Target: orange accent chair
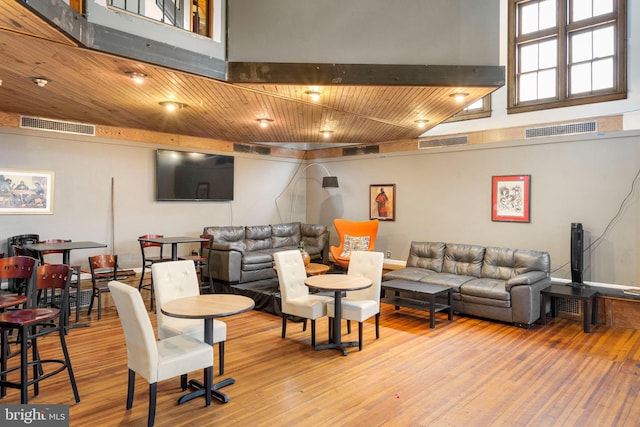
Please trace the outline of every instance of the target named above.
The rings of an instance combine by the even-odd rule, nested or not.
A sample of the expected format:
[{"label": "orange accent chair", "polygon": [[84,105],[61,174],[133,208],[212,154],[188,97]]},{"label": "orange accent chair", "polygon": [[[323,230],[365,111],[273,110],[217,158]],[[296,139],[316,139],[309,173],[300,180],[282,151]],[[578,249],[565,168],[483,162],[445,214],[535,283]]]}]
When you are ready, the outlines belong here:
[{"label": "orange accent chair", "polygon": [[340,242],[339,247],[331,246],[330,251],[334,260],[335,264],[345,269],[349,267],[350,253],[352,250],[367,251],[373,251],[377,234],[379,222],[377,219],[359,222],[342,219],[334,219],[334,225],[337,233],[340,238]]}]

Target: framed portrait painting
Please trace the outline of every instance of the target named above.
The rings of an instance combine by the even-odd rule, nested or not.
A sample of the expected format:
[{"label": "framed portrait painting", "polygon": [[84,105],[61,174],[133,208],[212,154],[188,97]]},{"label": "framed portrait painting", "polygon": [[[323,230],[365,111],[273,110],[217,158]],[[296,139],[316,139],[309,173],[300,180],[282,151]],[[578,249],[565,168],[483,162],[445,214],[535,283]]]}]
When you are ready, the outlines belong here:
[{"label": "framed portrait painting", "polygon": [[396,206],[395,202],[396,198],[396,184],[372,184],[370,187],[369,200],[370,198],[370,219],[377,219],[381,221],[395,221],[396,215]]},{"label": "framed portrait painting", "polygon": [[530,223],[530,195],[531,175],[507,175],[505,176],[492,176],[492,210],[491,217],[492,221],[521,222]]},{"label": "framed portrait painting", "polygon": [[53,214],[53,208],[54,173],[50,171],[38,171],[11,169],[4,169],[0,168],[0,214]]}]

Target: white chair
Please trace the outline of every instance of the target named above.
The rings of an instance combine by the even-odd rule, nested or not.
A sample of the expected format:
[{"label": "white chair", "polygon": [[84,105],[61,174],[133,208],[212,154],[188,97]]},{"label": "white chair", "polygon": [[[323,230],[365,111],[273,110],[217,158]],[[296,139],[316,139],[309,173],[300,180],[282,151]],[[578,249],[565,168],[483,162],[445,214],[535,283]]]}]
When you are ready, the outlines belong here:
[{"label": "white chair", "polygon": [[[205,383],[209,384],[213,374],[213,347],[201,341],[187,335],[180,335],[157,341],[141,295],[136,288],[116,281],[111,281],[108,285],[115,303],[125,336],[128,362],[128,374],[127,411],[132,407],[134,394],[135,374],[139,374],[149,382],[149,401],[148,426],[153,426],[155,417],[157,382],[186,374],[195,370],[205,369]],[[209,406],[211,401],[211,388],[206,390],[206,405]]]},{"label": "white chair", "polygon": [[[173,300],[184,297],[200,295],[200,286],[194,262],[189,260],[156,263],[151,266],[154,285],[155,300],[157,309],[157,322],[158,338],[161,340],[178,335],[186,334],[203,342],[204,336],[204,322],[200,319],[184,319],[163,315],[160,308],[165,304]],[[224,322],[214,319],[213,324],[214,344],[218,342],[219,350],[219,374],[224,375],[224,344],[226,340],[227,328]]]},{"label": "white chair", "polygon": [[311,320],[311,344],[315,348],[315,320],[327,315],[326,304],[334,299],[332,297],[310,294],[309,289],[304,283],[305,278],[307,277],[303,260],[299,250],[277,252],[273,255],[278,276],[281,295],[282,327],[282,338],[284,339],[286,335],[286,324],[288,315],[296,316]]},{"label": "white chair", "polygon": [[[365,289],[354,291],[348,291],[345,298],[341,300],[342,310],[342,319],[358,321],[359,345],[359,350],[362,350],[363,342],[363,322],[367,319],[375,315],[376,340],[379,338],[379,326],[381,282],[383,263],[383,253],[377,252],[353,251],[351,255],[347,274],[364,276],[372,281],[372,286]],[[327,315],[334,318],[334,301],[332,300],[327,305]]]}]

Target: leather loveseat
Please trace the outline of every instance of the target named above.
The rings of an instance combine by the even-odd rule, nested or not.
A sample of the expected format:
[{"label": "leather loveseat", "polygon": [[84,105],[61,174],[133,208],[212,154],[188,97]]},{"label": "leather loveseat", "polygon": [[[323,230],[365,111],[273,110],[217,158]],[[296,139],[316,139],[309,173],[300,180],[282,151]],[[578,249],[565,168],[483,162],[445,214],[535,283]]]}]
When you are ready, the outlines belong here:
[{"label": "leather loveseat", "polygon": [[298,248],[301,241],[309,254],[312,262],[326,262],[328,258],[329,232],[326,226],[317,224],[305,224],[298,222],[267,225],[243,226],[208,226],[204,228],[203,234],[211,236],[210,248],[204,249],[204,256],[208,256],[211,250],[208,271],[214,281],[223,282],[227,284],[238,284],[274,278],[278,275],[273,267],[273,253]]},{"label": "leather loveseat", "polygon": [[540,316],[540,291],[550,285],[550,257],[547,252],[438,242],[414,242],[411,245],[406,267],[386,273],[383,277],[383,281],[398,279],[453,287],[453,307],[456,312],[510,323],[524,327],[530,327]]}]

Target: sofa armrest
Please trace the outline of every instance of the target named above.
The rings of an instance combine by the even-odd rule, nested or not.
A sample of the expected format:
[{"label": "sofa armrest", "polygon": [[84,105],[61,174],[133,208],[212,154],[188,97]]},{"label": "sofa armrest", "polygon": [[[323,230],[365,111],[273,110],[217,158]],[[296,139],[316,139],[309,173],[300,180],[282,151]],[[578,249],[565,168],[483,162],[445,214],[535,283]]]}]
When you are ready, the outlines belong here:
[{"label": "sofa armrest", "polygon": [[238,283],[240,279],[241,270],[242,252],[233,249],[229,250],[205,249],[205,255],[208,256],[208,271],[209,275],[212,279],[229,283]]},{"label": "sofa armrest", "polygon": [[215,250],[224,251],[228,251],[232,250],[240,252],[244,252],[245,246],[243,242],[211,242],[211,249]]},{"label": "sofa armrest", "polygon": [[510,291],[513,286],[527,285],[531,285],[547,278],[547,273],[543,271],[529,271],[531,272],[524,273],[514,277],[508,280],[505,285],[505,290]]}]

